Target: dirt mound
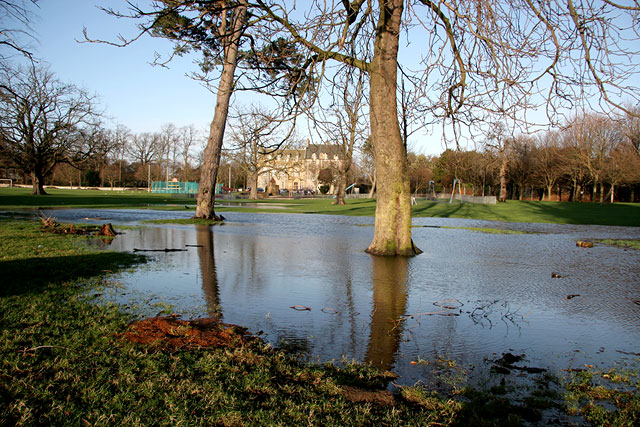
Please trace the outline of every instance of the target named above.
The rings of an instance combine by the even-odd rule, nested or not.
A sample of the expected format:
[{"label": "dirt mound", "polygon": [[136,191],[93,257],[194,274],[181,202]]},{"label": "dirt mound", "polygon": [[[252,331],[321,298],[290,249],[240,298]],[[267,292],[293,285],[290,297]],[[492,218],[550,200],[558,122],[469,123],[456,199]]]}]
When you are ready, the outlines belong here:
[{"label": "dirt mound", "polygon": [[127,329],[121,336],[129,341],[150,346],[162,350],[168,350],[227,347],[235,347],[253,337],[247,333],[246,328],[221,322],[215,318],[205,318],[190,320],[181,320],[176,316],[169,316],[165,317],[154,317],[132,322]]},{"label": "dirt mound", "polygon": [[386,406],[391,406],[395,404],[395,398],[391,391],[387,390],[367,390],[356,387],[347,386],[343,386],[343,395],[352,402],[357,403],[371,403]]}]

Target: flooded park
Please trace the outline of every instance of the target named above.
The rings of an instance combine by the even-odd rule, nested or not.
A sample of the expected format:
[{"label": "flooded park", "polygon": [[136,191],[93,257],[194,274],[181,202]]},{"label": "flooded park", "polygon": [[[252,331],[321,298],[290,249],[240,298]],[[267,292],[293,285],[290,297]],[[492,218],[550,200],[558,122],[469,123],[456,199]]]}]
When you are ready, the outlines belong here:
[{"label": "flooded park", "polygon": [[[437,359],[451,361],[471,379],[475,370],[484,371],[505,353],[525,356],[519,366],[555,372],[587,366],[605,367],[637,359],[640,340],[640,267],[638,252],[599,244],[592,248],[576,247],[576,241],[611,238],[640,238],[640,229],[623,227],[513,223],[441,218],[414,218],[413,241],[425,252],[413,258],[373,257],[364,252],[373,235],[373,217],[225,212],[226,221],[220,225],[149,224],[142,221],[192,216],[192,212],[69,209],[54,211],[59,221],[98,223],[112,222],[121,233],[108,244],[95,240],[110,250],[144,253],[150,257],[147,264],[112,278],[119,284],[109,297],[146,317],[156,315],[163,306],[186,317],[220,316],[225,322],[242,325],[275,346],[291,348],[311,362],[350,360],[364,361],[399,374],[398,383],[432,382]],[[476,228],[508,229],[519,233],[485,233]]]}]

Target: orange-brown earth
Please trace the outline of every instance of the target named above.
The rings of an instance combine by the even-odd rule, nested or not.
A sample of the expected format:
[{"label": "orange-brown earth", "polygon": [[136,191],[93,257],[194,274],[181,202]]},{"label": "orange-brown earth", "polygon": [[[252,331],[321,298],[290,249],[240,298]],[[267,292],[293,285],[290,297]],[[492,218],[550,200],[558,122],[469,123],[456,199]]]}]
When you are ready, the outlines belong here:
[{"label": "orange-brown earth", "polygon": [[127,329],[121,336],[132,342],[148,345],[160,350],[172,351],[182,349],[212,348],[225,347],[236,347],[252,337],[243,327],[223,323],[217,318],[203,318],[191,320],[181,320],[176,316],[166,316],[164,317],[153,317],[132,322]]}]

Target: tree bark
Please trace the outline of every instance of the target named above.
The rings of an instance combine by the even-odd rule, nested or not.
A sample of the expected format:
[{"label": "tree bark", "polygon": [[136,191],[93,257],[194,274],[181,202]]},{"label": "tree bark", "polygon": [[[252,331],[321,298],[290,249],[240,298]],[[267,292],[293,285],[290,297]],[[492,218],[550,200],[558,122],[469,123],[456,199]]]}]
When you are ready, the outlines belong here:
[{"label": "tree bark", "polygon": [[47,194],[44,189],[44,179],[41,172],[35,171],[31,173],[32,181],[32,194],[35,195],[47,195]]},{"label": "tree bark", "polygon": [[421,252],[413,244],[411,237],[411,220],[410,187],[407,156],[401,135],[398,119],[396,95],[397,81],[397,59],[400,27],[403,8],[403,0],[380,0],[380,13],[374,45],[374,56],[369,67],[370,75],[370,117],[376,173],[377,195],[374,238],[367,250],[369,254],[392,256],[413,256]]},{"label": "tree bark", "polygon": [[257,189],[258,181],[258,173],[256,172],[252,172],[249,177],[249,179],[251,186],[250,194],[249,198],[254,200],[258,198],[258,187]]},{"label": "tree bark", "polygon": [[[338,177],[336,185],[336,200],[333,204],[340,205],[346,205],[345,198],[347,180],[347,176],[348,167],[340,167]],[[348,161],[350,160],[345,160]]]},{"label": "tree bark", "polygon": [[215,187],[221,156],[223,139],[231,96],[233,92],[235,70],[237,65],[238,48],[246,13],[246,1],[234,10],[233,28],[229,30],[229,43],[225,47],[223,67],[218,89],[217,100],[213,119],[210,126],[210,132],[204,156],[199,185],[195,218],[222,220],[215,213],[214,209],[215,197]]},{"label": "tree bark", "polygon": [[[613,182],[611,185],[610,194],[611,192],[610,199],[610,203],[614,204],[614,197],[615,191],[614,193],[615,188]],[[633,199],[632,200],[633,202]]]},{"label": "tree bark", "polygon": [[508,196],[507,187],[507,182],[506,175],[508,164],[508,160],[506,154],[503,154],[502,164],[500,170],[500,189],[499,202],[506,202]]}]

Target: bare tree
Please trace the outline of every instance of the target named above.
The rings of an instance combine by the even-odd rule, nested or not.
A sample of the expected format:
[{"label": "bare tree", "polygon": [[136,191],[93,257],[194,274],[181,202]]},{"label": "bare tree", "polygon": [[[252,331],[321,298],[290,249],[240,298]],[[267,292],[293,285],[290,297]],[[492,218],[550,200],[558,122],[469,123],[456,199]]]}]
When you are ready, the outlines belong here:
[{"label": "bare tree", "polygon": [[334,204],[345,205],[345,192],[347,185],[347,180],[353,167],[353,155],[355,147],[363,145],[367,135],[367,127],[363,122],[366,117],[364,111],[366,101],[365,96],[365,75],[359,70],[355,70],[349,67],[344,67],[330,80],[331,106],[325,106],[319,102],[315,109],[309,111],[309,116],[315,127],[315,131],[319,134],[320,138],[337,147],[341,160],[332,167],[335,171],[332,182],[336,185],[336,200]]},{"label": "bare tree", "polygon": [[640,155],[631,145],[622,143],[619,144],[610,151],[609,155],[605,161],[602,176],[602,180],[610,184],[609,194],[609,199],[610,203],[614,203],[615,199],[615,190],[618,185],[637,183],[640,179]]},{"label": "bare tree", "polygon": [[190,165],[189,161],[191,154],[191,150],[198,137],[198,132],[196,128],[192,125],[183,127],[179,130],[180,138],[180,149],[183,161],[182,180],[187,182],[189,179],[189,171]]},{"label": "bare tree", "polygon": [[496,122],[489,128],[485,142],[485,146],[491,149],[495,152],[500,163],[499,173],[500,185],[500,190],[498,200],[500,202],[506,202],[508,197],[507,186],[508,182],[507,175],[511,153],[512,141],[512,137],[508,136],[506,126],[501,122]]},{"label": "bare tree", "polygon": [[535,165],[535,146],[533,138],[525,135],[519,135],[511,140],[512,142],[511,152],[512,156],[509,171],[509,175],[513,183],[512,199],[516,198],[515,192],[517,188],[517,198],[522,201],[525,194],[526,187],[532,184]]},{"label": "bare tree", "polygon": [[257,105],[239,113],[233,117],[235,124],[231,129],[231,139],[233,143],[233,156],[240,165],[243,171],[247,176],[247,183],[251,188],[250,198],[257,199],[258,195],[258,179],[261,174],[282,171],[296,164],[289,162],[283,163],[276,160],[282,153],[285,147],[282,142],[289,133],[285,132],[284,136],[280,132],[283,123],[270,114],[264,107]]},{"label": "bare tree", "polygon": [[0,78],[2,83],[0,87],[0,152],[8,157],[26,173],[31,174],[33,185],[33,194],[47,194],[44,190],[44,180],[58,163],[71,161],[85,148],[78,146],[78,129],[84,124],[90,124],[96,119],[97,114],[94,108],[94,98],[72,85],[63,83],[55,78],[52,72],[45,69],[31,67],[27,69],[4,70]]},{"label": "bare tree", "polygon": [[[560,157],[560,133],[556,131],[547,132],[547,133],[538,140],[538,145],[535,154],[536,159],[535,164],[536,165],[534,174],[538,183],[546,189],[547,199],[551,201],[553,187],[557,185],[563,174],[561,158]],[[558,200],[560,200],[560,196],[558,193]]]},{"label": "bare tree", "polygon": [[399,41],[404,34],[420,34],[420,44],[427,47],[417,54],[423,61],[423,74],[415,73],[422,84],[413,86],[422,89],[423,110],[430,120],[434,117],[454,126],[490,119],[527,121],[530,109],[546,106],[548,115],[552,120],[563,109],[583,100],[598,105],[623,108],[611,94],[616,91],[638,100],[638,91],[628,85],[627,77],[638,69],[638,52],[624,41],[638,39],[636,22],[637,4],[622,7],[608,0],[605,4],[544,1],[491,2],[484,0],[466,1],[394,0],[310,1],[303,12],[299,3],[283,4],[274,0],[255,0],[281,32],[286,32],[321,61],[338,61],[367,72],[370,85],[370,122],[375,156],[378,192],[375,233],[367,252],[384,255],[412,255],[418,252],[411,240],[411,214],[406,152],[397,115],[397,82]]},{"label": "bare tree", "polygon": [[134,134],[131,138],[130,144],[128,146],[128,152],[133,162],[137,162],[143,165],[146,165],[155,160],[161,155],[159,150],[160,146],[160,133],[142,132],[144,133]]},{"label": "bare tree", "polygon": [[0,0],[0,66],[4,67],[7,66],[6,61],[10,59],[13,54],[18,54],[32,60],[32,54],[26,44],[26,39],[32,39],[30,26],[32,15],[28,6],[28,3],[37,4],[37,0]]}]

